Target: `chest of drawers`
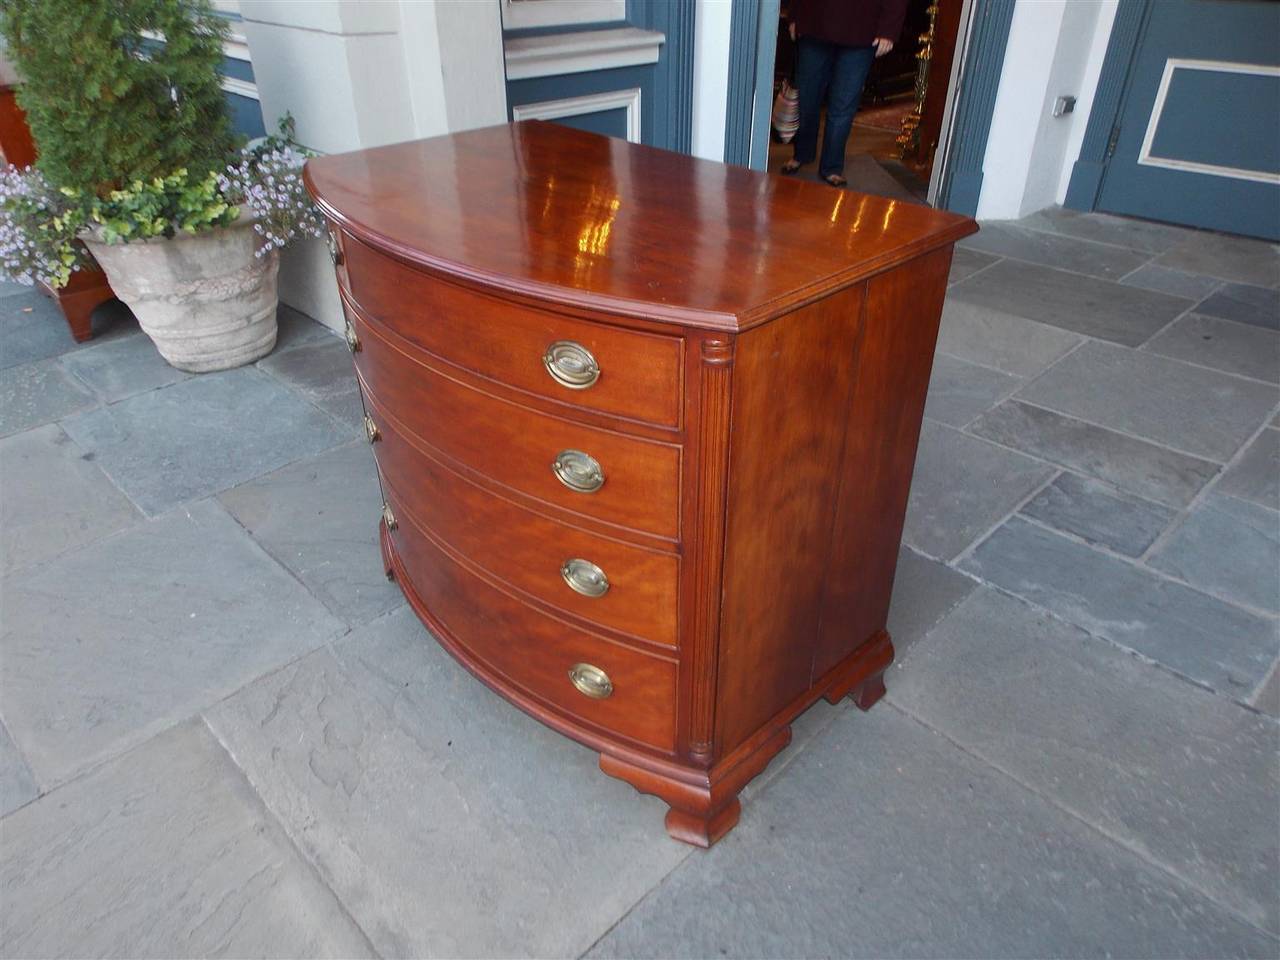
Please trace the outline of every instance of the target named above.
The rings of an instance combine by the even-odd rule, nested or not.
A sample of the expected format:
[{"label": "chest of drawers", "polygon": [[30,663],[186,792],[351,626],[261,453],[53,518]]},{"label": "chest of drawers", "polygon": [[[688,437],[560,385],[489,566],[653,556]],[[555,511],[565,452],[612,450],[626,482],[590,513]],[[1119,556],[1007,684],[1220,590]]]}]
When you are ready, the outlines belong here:
[{"label": "chest of drawers", "polygon": [[551,727],[599,752],[601,769],[667,801],[670,835],[707,847],[739,820],[738,792],[790,741],[790,723],[819,697],[871,706],[884,692],[882,675],[894,656],[885,621],[953,242],[974,229],[971,220],[921,207],[693,159],[535,121],[311,160],[305,179],[329,223],[330,245],[384,497],[381,537],[386,568],[439,642],[493,690]]}]

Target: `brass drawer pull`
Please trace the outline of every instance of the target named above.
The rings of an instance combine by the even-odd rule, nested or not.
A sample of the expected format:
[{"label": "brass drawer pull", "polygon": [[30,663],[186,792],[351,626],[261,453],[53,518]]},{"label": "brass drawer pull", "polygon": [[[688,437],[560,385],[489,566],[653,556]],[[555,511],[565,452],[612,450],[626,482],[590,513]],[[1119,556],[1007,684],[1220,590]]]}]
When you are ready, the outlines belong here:
[{"label": "brass drawer pull", "polygon": [[344,257],[335,234],[332,230],[326,230],[325,234],[326,244],[331,261],[335,267],[342,265],[344,261]]},{"label": "brass drawer pull", "polygon": [[561,574],[567,585],[576,592],[586,597],[595,598],[601,597],[610,589],[610,583],[604,571],[597,565],[584,559],[574,558],[564,562],[561,567]]},{"label": "brass drawer pull", "polygon": [[370,416],[365,414],[363,420],[364,430],[369,443],[372,444],[381,439],[380,431]]},{"label": "brass drawer pull", "polygon": [[569,678],[577,690],[586,696],[593,699],[605,699],[613,693],[613,686],[609,677],[604,671],[593,665],[586,663],[577,663],[568,672]]},{"label": "brass drawer pull", "polygon": [[598,379],[601,373],[599,365],[591,352],[581,344],[571,341],[555,341],[548,346],[543,357],[543,362],[550,376],[557,382],[570,389],[585,389],[591,387]]},{"label": "brass drawer pull", "polygon": [[389,531],[393,531],[398,528],[398,523],[389,505],[384,502],[382,509],[381,517],[383,522]]},{"label": "brass drawer pull", "polygon": [[351,321],[347,318],[345,326],[345,339],[348,347],[352,354],[361,351],[361,344],[355,329]]},{"label": "brass drawer pull", "polygon": [[567,449],[559,453],[552,465],[553,472],[563,485],[576,492],[587,493],[594,493],[603,486],[605,479],[601,466],[592,456],[577,450]]}]

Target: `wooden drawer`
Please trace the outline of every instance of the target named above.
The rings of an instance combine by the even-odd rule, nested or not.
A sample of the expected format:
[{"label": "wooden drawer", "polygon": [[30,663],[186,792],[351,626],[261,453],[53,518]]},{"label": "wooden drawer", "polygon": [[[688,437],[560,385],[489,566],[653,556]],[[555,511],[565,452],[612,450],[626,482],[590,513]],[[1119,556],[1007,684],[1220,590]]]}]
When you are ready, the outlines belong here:
[{"label": "wooden drawer", "polygon": [[[670,553],[651,550],[596,535],[536,513],[477,486],[423,452],[401,433],[394,419],[370,396],[366,402],[377,437],[373,449],[385,482],[415,517],[445,544],[492,575],[546,603],[621,632],[672,646],[676,644],[678,558]],[[599,567],[607,577],[608,588],[601,596],[586,596],[571,587],[562,573],[562,565],[571,560],[589,561]]]},{"label": "wooden drawer", "polygon": [[[632,650],[543,614],[465,568],[430,539],[394,491],[386,491],[396,522],[390,537],[415,594],[469,661],[476,663],[499,680],[574,721],[667,752],[674,750],[675,730],[676,664]],[[569,674],[580,663],[605,671],[613,691],[601,700],[579,693]]]},{"label": "wooden drawer", "polygon": [[[572,514],[594,518],[621,528],[653,534],[674,541],[678,536],[678,506],[681,448],[580,424],[510,403],[464,384],[432,368],[386,338],[376,322],[365,322],[355,310],[346,310],[360,343],[354,361],[367,394],[382,411],[397,411],[402,426],[441,453],[499,483]],[[595,492],[578,492],[560,481],[552,465],[566,451],[579,451],[599,462],[605,483]]]},{"label": "wooden drawer", "polygon": [[[345,241],[346,264],[355,303],[370,316],[429,353],[491,379],[562,403],[671,427],[679,426],[682,339],[590,322],[505,301],[434,278],[398,263],[349,237]],[[585,348],[596,361],[600,376],[589,386],[580,389],[564,385],[554,378],[543,361],[550,345],[564,341]]]}]

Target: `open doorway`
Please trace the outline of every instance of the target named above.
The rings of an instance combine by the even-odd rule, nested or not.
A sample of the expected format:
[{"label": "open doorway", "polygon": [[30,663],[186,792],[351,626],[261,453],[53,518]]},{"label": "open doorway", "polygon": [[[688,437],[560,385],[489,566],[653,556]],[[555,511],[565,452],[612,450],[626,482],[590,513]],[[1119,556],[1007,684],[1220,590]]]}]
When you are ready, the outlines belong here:
[{"label": "open doorway", "polygon": [[[845,150],[845,175],[850,189],[925,202],[941,135],[965,0],[908,0],[903,28],[893,50],[873,63]],[[773,84],[775,104],[784,85],[794,87],[797,44],[789,34],[791,0],[783,0],[778,18]],[[792,155],[791,136],[794,132],[794,115],[787,124],[787,104],[775,109],[770,136],[767,167],[775,173]],[[809,165],[798,175],[816,178],[816,165]],[[794,97],[784,96],[795,113]]]}]

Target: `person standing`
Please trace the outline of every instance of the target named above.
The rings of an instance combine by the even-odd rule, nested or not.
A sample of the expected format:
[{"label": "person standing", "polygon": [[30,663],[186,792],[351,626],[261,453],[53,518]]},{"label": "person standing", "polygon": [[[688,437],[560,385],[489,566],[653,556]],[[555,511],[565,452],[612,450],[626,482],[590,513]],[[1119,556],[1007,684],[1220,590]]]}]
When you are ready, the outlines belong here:
[{"label": "person standing", "polygon": [[781,168],[781,174],[791,175],[815,159],[823,96],[830,93],[818,175],[831,186],[842,187],[848,183],[843,174],[846,145],[870,67],[875,59],[891,51],[901,31],[908,0],[790,0],[790,31],[797,44],[796,84],[799,92],[799,126],[793,142],[794,154]]}]

